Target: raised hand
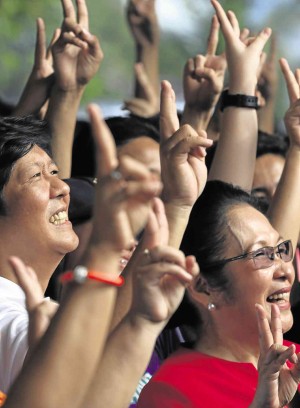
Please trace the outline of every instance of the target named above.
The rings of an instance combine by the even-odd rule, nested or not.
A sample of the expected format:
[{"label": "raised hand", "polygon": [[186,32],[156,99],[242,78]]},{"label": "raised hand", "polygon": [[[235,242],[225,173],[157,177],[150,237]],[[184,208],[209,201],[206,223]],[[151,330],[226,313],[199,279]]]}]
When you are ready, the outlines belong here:
[{"label": "raised hand", "polygon": [[53,46],[52,49],[56,79],[57,85],[65,91],[76,89],[87,84],[97,71],[103,58],[103,54],[97,37],[93,35],[89,32],[89,22],[88,11],[86,5],[85,0],[77,0],[77,16],[73,5],[72,0],[61,0],[62,2],[64,17],[60,36]]},{"label": "raised hand", "polygon": [[150,44],[154,44],[159,42],[159,35],[158,22],[155,10],[155,0],[128,0],[127,7],[127,18],[129,26],[134,37],[137,43],[142,46],[146,46]]},{"label": "raised hand", "polygon": [[265,45],[271,34],[271,28],[264,28],[257,36],[249,41],[244,42],[240,37],[240,29],[238,21],[235,15],[232,11],[228,11],[227,14],[217,0],[210,0],[215,10],[225,39],[226,49],[226,56],[230,75],[229,82],[229,87],[230,93],[237,93],[254,94],[257,81],[257,74],[260,64],[260,55]]},{"label": "raised hand", "polygon": [[97,147],[98,179],[96,190],[96,201],[94,209],[94,225],[91,240],[91,245],[94,246],[104,241],[108,247],[110,245],[118,251],[130,248],[135,240],[136,236],[144,227],[148,219],[151,203],[153,198],[161,192],[161,183],[154,178],[149,170],[139,162],[127,156],[123,156],[119,161],[117,157],[116,147],[112,136],[96,105],[90,105],[88,108],[96,146]]},{"label": "raised hand", "polygon": [[[209,177],[210,181],[216,179],[235,184],[240,186],[246,190],[250,190],[253,182],[253,174],[255,165],[258,128],[257,114],[256,110],[243,107],[235,107],[227,106],[222,115],[222,126],[218,144],[210,170]],[[220,3],[216,0],[210,0],[216,12],[225,41],[225,50],[229,74],[228,95],[235,95],[240,94],[254,96],[257,84],[257,77],[261,62],[261,56],[264,46],[271,34],[271,30],[267,27],[259,33],[256,37],[248,38],[248,33],[241,33],[238,20],[232,11],[225,12]]]},{"label": "raised hand", "polygon": [[37,29],[34,62],[32,70],[20,99],[12,114],[19,116],[38,113],[49,97],[51,88],[54,81],[54,75],[53,62],[51,48],[60,35],[60,29],[55,30],[51,41],[47,49],[46,40],[45,25],[42,18],[37,18]]},{"label": "raised hand", "polygon": [[206,148],[211,146],[213,142],[207,138],[206,132],[202,131],[198,133],[189,125],[179,126],[174,90],[168,81],[163,81],[161,92],[160,126],[161,134],[161,161],[163,188],[162,198],[165,203],[180,206],[184,208],[191,207],[203,190],[206,182],[207,174],[205,163]]},{"label": "raised hand", "polygon": [[[300,379],[300,367],[299,354],[295,355],[295,345],[288,347],[283,345],[283,336],[280,312],[277,305],[271,304],[271,323],[269,323],[265,309],[260,305],[256,305],[257,319],[259,332],[260,354],[258,365],[259,377],[258,385],[253,403],[251,404],[250,408],[266,406],[272,408],[276,408],[285,406],[292,400],[297,390]],[[289,366],[287,363],[289,360]]]},{"label": "raised hand", "polygon": [[226,61],[225,54],[216,55],[219,36],[219,23],[217,17],[213,16],[207,44],[207,48],[206,55],[197,55],[193,58],[189,58],[185,66],[184,71],[183,83],[185,103],[185,109],[188,108],[197,111],[207,111],[215,106],[218,100],[218,98],[223,89],[225,71],[227,66]]},{"label": "raised hand", "polygon": [[43,291],[34,270],[30,267],[25,265],[21,259],[17,257],[10,257],[9,262],[17,279],[18,284],[24,291],[26,298],[26,306],[29,317],[28,340],[29,354],[44,334],[47,329],[52,318],[56,312],[58,307],[57,303],[48,299],[44,298]]},{"label": "raised hand", "polygon": [[290,102],[290,106],[285,115],[285,119],[284,119],[287,132],[290,138],[290,142],[292,146],[297,146],[300,148],[300,88],[300,68],[296,69],[295,74],[292,72],[286,59],[282,58],[281,57],[280,62],[281,69],[285,79],[289,97]]},{"label": "raised hand", "polygon": [[198,264],[193,256],[186,257],[182,252],[174,248],[167,246],[168,242],[168,225],[164,211],[163,203],[158,199],[156,199],[155,207],[149,218],[141,244],[145,248],[144,252],[139,254],[138,258],[135,263],[135,270],[133,274],[133,301],[130,313],[136,317],[141,317],[153,323],[161,323],[165,324],[177,308],[183,297],[185,288],[199,272]]},{"label": "raised hand", "polygon": [[278,76],[277,53],[277,44],[276,37],[273,35],[271,39],[271,46],[269,51],[267,54],[259,76],[258,81],[258,88],[261,92],[263,97],[267,102],[271,98],[275,98],[278,86]]},{"label": "raised hand", "polygon": [[141,63],[136,63],[134,67],[137,85],[140,91],[140,95],[124,101],[123,109],[129,110],[132,114],[147,118],[154,116],[159,113],[159,98],[156,90],[154,86],[151,82],[145,69],[144,65]]}]

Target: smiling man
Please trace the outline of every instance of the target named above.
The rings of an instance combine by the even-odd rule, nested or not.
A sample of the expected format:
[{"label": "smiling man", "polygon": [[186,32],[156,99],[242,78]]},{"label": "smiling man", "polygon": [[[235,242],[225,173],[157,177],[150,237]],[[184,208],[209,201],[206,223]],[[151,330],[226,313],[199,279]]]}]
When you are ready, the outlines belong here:
[{"label": "smiling man", "polygon": [[74,250],[78,244],[78,239],[68,218],[68,210],[70,199],[70,187],[58,177],[58,168],[51,158],[50,137],[45,122],[37,120],[32,117],[16,118],[0,118],[0,276],[0,390],[6,393],[22,366],[28,349],[27,335],[28,329],[28,316],[25,304],[25,297],[23,292],[16,282],[15,277],[8,262],[8,257],[14,255],[18,256],[37,271],[40,283],[45,291],[53,272],[66,253]]}]

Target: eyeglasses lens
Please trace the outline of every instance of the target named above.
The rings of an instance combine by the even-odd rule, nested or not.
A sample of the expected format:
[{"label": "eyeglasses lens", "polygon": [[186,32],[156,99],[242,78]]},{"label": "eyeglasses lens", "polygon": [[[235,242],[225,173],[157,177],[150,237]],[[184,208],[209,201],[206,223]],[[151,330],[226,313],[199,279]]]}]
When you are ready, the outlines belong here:
[{"label": "eyeglasses lens", "polygon": [[292,260],[293,253],[291,241],[288,240],[281,243],[275,248],[269,247],[264,247],[254,253],[253,259],[256,269],[262,269],[270,267],[273,263],[275,258],[275,252],[284,262],[288,262]]},{"label": "eyeglasses lens", "polygon": [[286,241],[278,245],[277,250],[277,252],[283,261],[288,262],[292,260],[293,253],[291,241]]}]

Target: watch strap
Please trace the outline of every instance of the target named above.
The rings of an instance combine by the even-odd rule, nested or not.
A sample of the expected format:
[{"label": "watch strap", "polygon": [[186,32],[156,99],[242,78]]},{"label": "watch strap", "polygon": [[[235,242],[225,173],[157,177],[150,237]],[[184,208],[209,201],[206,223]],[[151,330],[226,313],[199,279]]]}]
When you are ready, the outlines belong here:
[{"label": "watch strap", "polygon": [[248,95],[242,94],[235,94],[233,95],[228,93],[228,90],[224,90],[221,95],[220,104],[220,110],[223,112],[224,109],[229,106],[247,108],[254,109],[258,109],[259,107],[258,102],[258,98],[255,96]]}]

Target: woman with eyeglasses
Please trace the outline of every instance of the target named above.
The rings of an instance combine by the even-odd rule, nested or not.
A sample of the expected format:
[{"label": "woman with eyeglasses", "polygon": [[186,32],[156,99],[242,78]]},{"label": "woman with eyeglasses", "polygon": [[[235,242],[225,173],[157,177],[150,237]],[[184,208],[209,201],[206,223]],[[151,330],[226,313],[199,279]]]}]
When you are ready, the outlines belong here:
[{"label": "woman with eyeglasses", "polygon": [[[293,250],[291,241],[282,238],[260,211],[258,201],[240,188],[221,181],[209,181],[206,186],[203,193],[194,205],[183,240],[181,249],[187,254],[194,254],[200,267],[200,275],[187,290],[187,296],[169,324],[180,325],[190,342],[176,352],[165,362],[143,390],[137,407],[239,407],[283,407],[289,402],[296,391],[300,378],[300,365],[296,353],[300,351],[299,347],[283,341],[283,333],[290,329],[293,323],[289,298],[295,275],[292,262]],[[274,353],[278,371],[269,376],[265,376],[265,370],[272,361],[272,357],[265,357],[268,352]],[[266,380],[270,380],[272,391],[269,400],[264,393],[269,391]],[[280,356],[280,351],[287,349],[284,353],[295,352],[292,357]],[[270,400],[270,405],[265,404]]]}]

